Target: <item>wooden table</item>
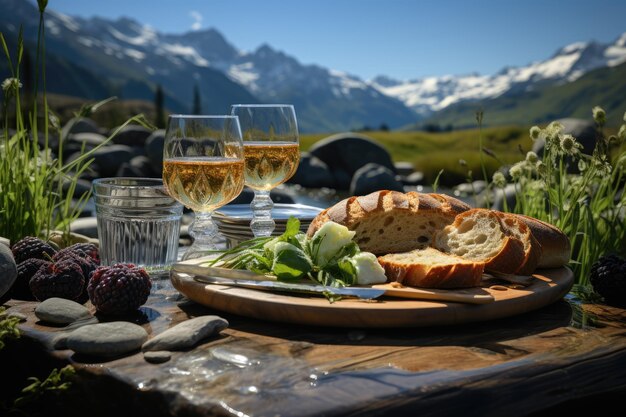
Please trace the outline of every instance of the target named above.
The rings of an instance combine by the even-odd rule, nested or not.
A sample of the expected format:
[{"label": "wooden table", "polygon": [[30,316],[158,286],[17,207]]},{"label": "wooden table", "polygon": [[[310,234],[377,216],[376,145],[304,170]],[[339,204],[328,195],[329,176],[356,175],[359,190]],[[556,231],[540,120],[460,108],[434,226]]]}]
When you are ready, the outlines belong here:
[{"label": "wooden table", "polygon": [[139,315],[127,318],[143,325],[148,331],[157,333],[189,317],[206,314],[219,314],[231,323],[222,334],[188,351],[174,353],[171,361],[157,365],[146,363],[141,353],[108,361],[99,361],[74,355],[68,350],[52,351],[49,344],[57,329],[40,325],[33,313],[36,302],[9,301],[10,310],[25,313],[29,319],[20,326],[24,336],[17,342],[11,342],[0,355],[6,383],[7,368],[12,381],[48,367],[71,363],[77,369],[77,379],[62,407],[68,415],[198,416],[215,415],[293,416],[344,415],[412,415],[517,416],[540,412],[560,404],[577,407],[589,396],[603,394],[602,400],[617,399],[626,391],[626,314],[624,310],[601,305],[584,305],[564,300],[537,311],[506,319],[459,326],[378,330],[316,327],[272,323],[214,311],[178,297],[172,289],[163,288],[154,293]]}]

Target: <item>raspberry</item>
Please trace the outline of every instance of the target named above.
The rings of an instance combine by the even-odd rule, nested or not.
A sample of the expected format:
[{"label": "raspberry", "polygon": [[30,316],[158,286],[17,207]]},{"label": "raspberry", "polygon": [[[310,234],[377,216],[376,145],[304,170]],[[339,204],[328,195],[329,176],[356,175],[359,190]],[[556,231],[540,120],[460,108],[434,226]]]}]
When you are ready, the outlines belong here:
[{"label": "raspberry", "polygon": [[70,252],[79,255],[83,257],[89,257],[93,260],[96,265],[100,265],[100,260],[98,247],[92,243],[76,243],[61,250],[57,253],[65,253]]},{"label": "raspberry", "polygon": [[40,301],[53,297],[66,298],[74,301],[78,300],[83,290],[85,280],[80,265],[71,259],[65,258],[53,263],[51,262],[41,267],[30,280],[29,284],[31,291],[36,298]]},{"label": "raspberry", "polygon": [[48,260],[56,253],[55,249],[47,243],[38,238],[28,236],[15,243],[11,248],[15,260],[18,264],[28,259],[34,258]]},{"label": "raspberry", "polygon": [[17,265],[17,272],[18,274],[16,280],[11,289],[11,298],[23,300],[35,300],[30,289],[29,284],[30,280],[41,267],[50,263],[49,261],[35,258],[31,258],[24,261]]},{"label": "raspberry", "polygon": [[119,263],[109,267],[103,266],[99,267],[92,275],[87,288],[88,293],[91,301],[99,312],[106,314],[122,314],[134,311],[146,302],[150,292],[151,286],[151,281],[145,269],[137,267],[132,264],[123,264]]},{"label": "raspberry", "polygon": [[609,255],[600,258],[597,262],[592,265],[590,276],[590,281],[595,291],[602,296],[607,304],[622,307],[626,307],[626,260],[616,255]]}]

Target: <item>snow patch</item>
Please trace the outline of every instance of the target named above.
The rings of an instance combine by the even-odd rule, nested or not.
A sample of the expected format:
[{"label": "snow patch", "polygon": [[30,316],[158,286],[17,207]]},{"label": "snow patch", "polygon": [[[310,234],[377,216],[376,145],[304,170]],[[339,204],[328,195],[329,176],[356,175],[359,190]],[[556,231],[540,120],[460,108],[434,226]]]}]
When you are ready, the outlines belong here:
[{"label": "snow patch", "polygon": [[145,58],[146,54],[140,51],[134,49],[128,48],[124,49],[124,53],[133,59],[138,62],[142,61]]},{"label": "snow patch", "polygon": [[576,42],[561,48],[561,53],[565,54],[569,54],[584,49],[587,45],[588,47],[588,43],[584,42]]},{"label": "snow patch", "polygon": [[128,36],[120,32],[113,27],[109,27],[108,29],[112,36],[121,41],[132,45],[139,46],[147,45],[147,44],[156,40],[157,36],[156,32],[151,27],[147,26],[138,27],[138,35],[134,37]]},{"label": "snow patch", "polygon": [[51,20],[47,20],[46,22],[45,20],[45,25],[50,34],[55,36],[59,35],[61,31],[60,28],[55,21]]},{"label": "snow patch", "polygon": [[96,43],[93,38],[88,38],[81,36],[80,35],[77,39],[77,42],[87,47],[91,47]]},{"label": "snow patch", "polygon": [[[79,24],[71,17],[67,15],[62,14],[52,10],[48,9],[46,12],[53,16],[62,22],[62,23],[67,29],[71,31],[76,32],[81,28]],[[49,19],[47,22],[50,21]]]},{"label": "snow patch", "polygon": [[210,65],[209,61],[204,58],[197,52],[195,48],[176,43],[177,44],[163,44],[160,46],[160,50],[165,52],[168,54],[184,57],[186,60],[198,66],[205,67],[209,67]]},{"label": "snow patch", "polygon": [[252,62],[248,62],[241,64],[237,65],[233,65],[228,69],[227,73],[230,77],[230,78],[239,83],[244,85],[254,91],[258,89],[256,82],[259,78],[259,75],[256,71]]}]

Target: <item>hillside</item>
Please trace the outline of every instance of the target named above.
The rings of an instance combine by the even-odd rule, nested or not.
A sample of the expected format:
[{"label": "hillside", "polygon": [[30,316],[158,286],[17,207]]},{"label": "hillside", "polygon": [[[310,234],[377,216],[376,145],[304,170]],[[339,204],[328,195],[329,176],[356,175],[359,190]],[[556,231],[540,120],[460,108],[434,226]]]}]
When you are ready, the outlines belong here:
[{"label": "hillside", "polygon": [[460,103],[444,109],[420,124],[435,124],[441,126],[451,125],[456,128],[476,126],[475,114],[477,109],[482,108],[484,112],[484,124],[488,126],[507,124],[529,125],[546,123],[560,118],[571,117],[587,119],[591,116],[591,108],[598,104],[607,111],[607,126],[619,126],[626,109],[626,62],[618,66],[596,69],[573,82],[557,86],[548,86],[518,95],[507,95],[492,99]]}]

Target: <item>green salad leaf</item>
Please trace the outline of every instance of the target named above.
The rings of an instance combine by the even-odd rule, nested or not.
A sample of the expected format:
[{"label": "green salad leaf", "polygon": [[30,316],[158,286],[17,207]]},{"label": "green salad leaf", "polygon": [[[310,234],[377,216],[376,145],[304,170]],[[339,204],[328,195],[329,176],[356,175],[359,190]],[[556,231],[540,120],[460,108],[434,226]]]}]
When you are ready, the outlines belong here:
[{"label": "green salad leaf", "polygon": [[[343,229],[335,229],[334,235],[330,229],[325,233],[316,233],[311,240],[304,233],[300,232],[300,221],[294,217],[290,217],[287,222],[285,231],[282,235],[275,237],[260,237],[245,241],[233,248],[224,252],[215,259],[208,261],[205,265],[236,269],[246,269],[261,274],[270,274],[276,276],[279,281],[295,281],[308,278],[318,284],[331,287],[339,287],[357,284],[357,270],[351,258],[361,252],[358,246],[352,239],[353,233]],[[341,298],[329,292],[325,295],[331,302]]]}]

